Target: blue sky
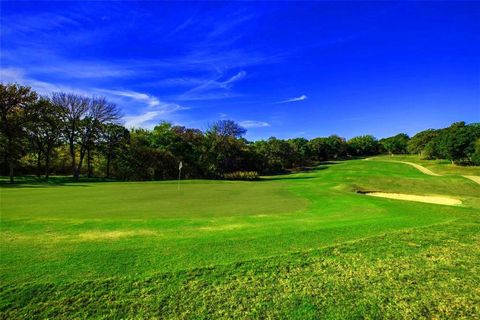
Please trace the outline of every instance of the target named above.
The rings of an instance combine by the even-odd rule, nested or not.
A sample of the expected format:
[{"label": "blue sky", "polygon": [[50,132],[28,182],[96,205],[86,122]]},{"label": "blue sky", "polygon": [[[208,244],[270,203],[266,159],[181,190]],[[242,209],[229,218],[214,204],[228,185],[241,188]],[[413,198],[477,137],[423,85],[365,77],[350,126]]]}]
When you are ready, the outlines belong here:
[{"label": "blue sky", "polygon": [[103,2],[1,2],[1,77],[4,82],[14,81],[29,85],[44,94],[56,91],[72,91],[82,94],[106,96],[122,109],[126,126],[150,127],[162,120],[202,129],[218,119],[233,119],[248,128],[247,139],[258,139],[273,136],[287,138],[303,136],[308,138],[337,134],[348,138],[360,134],[372,134],[380,138],[402,132],[411,134],[430,127],[444,127],[455,121],[475,122],[480,120],[480,2],[265,2],[261,3],[241,2],[228,3],[222,2]]}]

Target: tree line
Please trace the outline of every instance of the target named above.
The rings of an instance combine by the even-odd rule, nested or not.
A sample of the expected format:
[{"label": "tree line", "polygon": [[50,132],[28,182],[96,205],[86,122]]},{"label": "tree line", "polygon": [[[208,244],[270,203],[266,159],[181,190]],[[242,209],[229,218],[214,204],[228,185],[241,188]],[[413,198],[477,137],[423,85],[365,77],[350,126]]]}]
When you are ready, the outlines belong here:
[{"label": "tree line", "polygon": [[15,84],[0,84],[0,117],[1,175],[9,175],[13,184],[15,175],[34,174],[48,178],[51,174],[62,175],[71,174],[74,179],[84,176],[136,180],[175,179],[177,175],[179,162],[183,161],[183,174],[185,178],[214,178],[257,177],[256,173],[263,174],[280,173],[292,168],[301,167],[324,161],[345,159],[383,154],[418,154],[427,159],[449,159],[453,163],[469,165],[480,165],[480,123],[456,122],[447,128],[425,130],[411,137],[403,133],[387,138],[378,140],[371,135],[358,136],[348,140],[336,135],[311,139],[299,138],[283,140],[272,137],[266,140],[250,142],[244,138],[246,130],[231,119],[214,122],[206,131],[161,122],[151,130],[139,128],[129,130],[120,124],[121,114],[117,106],[102,97],[87,97],[75,94],[60,92],[45,96],[41,96],[28,87]]}]

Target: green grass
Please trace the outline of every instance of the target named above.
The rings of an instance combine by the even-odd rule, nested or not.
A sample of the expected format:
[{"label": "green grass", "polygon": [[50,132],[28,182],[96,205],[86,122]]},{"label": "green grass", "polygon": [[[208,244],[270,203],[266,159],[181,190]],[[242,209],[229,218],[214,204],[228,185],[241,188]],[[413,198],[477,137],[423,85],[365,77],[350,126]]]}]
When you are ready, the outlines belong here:
[{"label": "green grass", "polygon": [[[392,162],[356,160],[321,166],[315,170],[292,175],[268,177],[256,182],[205,181],[201,180],[183,181],[179,192],[175,182],[73,182],[59,178],[48,184],[26,178],[18,186],[1,186],[0,318],[192,318],[196,319],[229,318],[329,318],[333,319],[358,318],[480,318],[480,186],[459,175],[472,173],[470,168],[464,173],[461,167],[442,177],[428,176],[407,165]],[[357,193],[357,189],[429,195],[434,194],[456,197],[463,201],[462,206],[446,206],[369,197]],[[433,171],[440,171],[449,164],[436,163]],[[411,156],[408,161],[421,161]]]},{"label": "green grass", "polygon": [[438,174],[445,175],[480,175],[480,166],[461,166],[453,164],[448,160],[441,159],[437,160],[427,160],[421,159],[421,157],[417,155],[395,155],[393,156],[381,156],[375,157],[375,160],[387,160],[406,161],[416,163],[421,165],[429,169]]}]

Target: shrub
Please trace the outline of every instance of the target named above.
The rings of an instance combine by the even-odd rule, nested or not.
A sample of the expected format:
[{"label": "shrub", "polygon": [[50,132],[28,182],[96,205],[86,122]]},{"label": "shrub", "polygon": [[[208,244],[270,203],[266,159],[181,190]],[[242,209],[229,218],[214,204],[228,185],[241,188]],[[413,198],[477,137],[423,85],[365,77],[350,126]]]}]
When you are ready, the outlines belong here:
[{"label": "shrub", "polygon": [[227,180],[250,180],[248,181],[260,179],[259,178],[259,174],[255,171],[238,171],[234,172],[228,173],[223,174],[223,178]]}]

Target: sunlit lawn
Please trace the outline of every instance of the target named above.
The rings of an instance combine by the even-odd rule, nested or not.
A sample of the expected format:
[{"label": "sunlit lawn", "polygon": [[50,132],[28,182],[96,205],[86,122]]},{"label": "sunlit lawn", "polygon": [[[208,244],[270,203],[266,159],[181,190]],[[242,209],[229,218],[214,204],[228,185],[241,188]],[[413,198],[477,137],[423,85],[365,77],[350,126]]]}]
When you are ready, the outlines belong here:
[{"label": "sunlit lawn", "polygon": [[[203,180],[182,181],[179,191],[175,181],[155,182],[72,182],[58,178],[49,184],[27,180],[14,186],[1,186],[1,267],[0,318],[130,318],[134,317],[195,318],[341,318],[375,317],[396,318],[443,318],[480,316],[480,186],[459,175],[476,173],[478,169],[447,168],[448,164],[436,163],[430,168],[449,175],[438,177],[428,176],[405,164],[380,161],[355,160],[320,166],[316,170],[292,175],[267,177],[257,182],[207,181]],[[357,189],[425,195],[445,195],[462,199],[461,206],[446,206],[369,197],[356,193]],[[400,160],[422,162],[415,157]]]}]

